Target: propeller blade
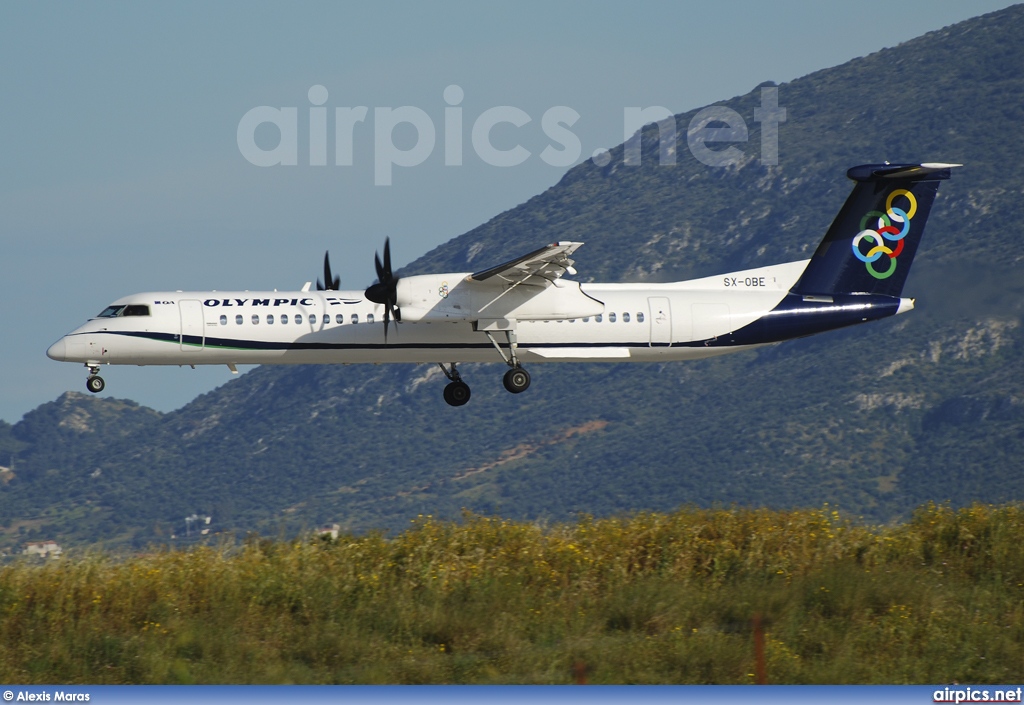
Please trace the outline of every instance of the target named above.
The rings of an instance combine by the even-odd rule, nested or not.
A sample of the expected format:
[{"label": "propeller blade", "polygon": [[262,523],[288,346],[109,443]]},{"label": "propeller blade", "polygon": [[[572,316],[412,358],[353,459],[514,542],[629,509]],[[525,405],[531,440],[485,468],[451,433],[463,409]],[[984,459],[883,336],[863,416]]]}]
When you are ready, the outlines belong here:
[{"label": "propeller blade", "polygon": [[339,282],[339,278],[332,276],[332,273],[329,260],[329,252],[325,252],[324,265],[324,278],[327,287],[335,291]]},{"label": "propeller blade", "polygon": [[329,252],[325,252],[324,265],[324,284],[318,277],[317,282],[317,291],[332,290],[338,290],[340,287],[340,276],[332,275],[329,259]]},{"label": "propeller blade", "polygon": [[400,278],[394,276],[391,268],[390,239],[386,237],[383,250],[383,262],[379,254],[375,252],[374,261],[378,281],[367,288],[364,293],[367,299],[373,302],[384,306],[384,332],[385,342],[387,341],[388,331],[392,317],[395,322],[397,332],[397,325],[401,320],[401,314],[397,302],[397,287]]}]

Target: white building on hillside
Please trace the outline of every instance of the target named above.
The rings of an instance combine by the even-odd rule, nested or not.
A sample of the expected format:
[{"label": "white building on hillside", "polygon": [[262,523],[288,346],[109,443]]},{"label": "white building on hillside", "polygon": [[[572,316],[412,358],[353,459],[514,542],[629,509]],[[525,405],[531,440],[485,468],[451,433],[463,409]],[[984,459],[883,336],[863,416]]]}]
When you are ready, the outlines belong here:
[{"label": "white building on hillside", "polygon": [[28,543],[23,551],[23,554],[30,555],[38,555],[44,558],[59,558],[62,552],[62,548],[54,541],[43,541],[39,542],[32,542]]}]

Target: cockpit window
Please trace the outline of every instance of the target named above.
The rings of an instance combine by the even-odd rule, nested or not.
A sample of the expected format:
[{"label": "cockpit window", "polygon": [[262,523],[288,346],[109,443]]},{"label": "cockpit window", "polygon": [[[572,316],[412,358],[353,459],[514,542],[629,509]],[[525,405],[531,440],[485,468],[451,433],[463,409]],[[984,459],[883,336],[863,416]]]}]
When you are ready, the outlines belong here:
[{"label": "cockpit window", "polygon": [[113,306],[109,306],[100,313],[97,317],[100,318],[110,318],[118,316],[125,307],[124,305],[115,305]]},{"label": "cockpit window", "polygon": [[109,318],[125,316],[150,316],[150,310],[149,305],[137,304],[131,305],[115,305],[109,306],[96,317],[101,318]]}]

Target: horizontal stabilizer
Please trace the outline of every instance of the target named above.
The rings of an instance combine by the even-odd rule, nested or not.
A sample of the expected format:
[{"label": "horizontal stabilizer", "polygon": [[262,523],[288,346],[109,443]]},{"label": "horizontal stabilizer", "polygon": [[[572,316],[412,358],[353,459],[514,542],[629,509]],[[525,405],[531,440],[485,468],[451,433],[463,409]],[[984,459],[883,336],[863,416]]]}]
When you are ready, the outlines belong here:
[{"label": "horizontal stabilizer", "polygon": [[862,165],[850,168],[847,172],[847,177],[854,181],[863,182],[896,179],[915,181],[924,180],[945,180],[950,178],[952,168],[963,166],[960,164],[932,163],[910,164],[892,164],[884,163]]}]

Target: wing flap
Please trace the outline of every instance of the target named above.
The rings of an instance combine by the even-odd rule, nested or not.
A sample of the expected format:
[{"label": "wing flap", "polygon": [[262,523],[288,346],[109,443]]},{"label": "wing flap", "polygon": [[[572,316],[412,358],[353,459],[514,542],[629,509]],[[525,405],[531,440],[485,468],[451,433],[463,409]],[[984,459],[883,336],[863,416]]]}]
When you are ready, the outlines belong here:
[{"label": "wing flap", "polygon": [[561,241],[551,244],[522,256],[496,266],[470,275],[466,281],[483,282],[496,278],[503,283],[546,285],[566,273],[574,274],[573,264],[574,260],[569,256],[584,243],[580,242]]}]

